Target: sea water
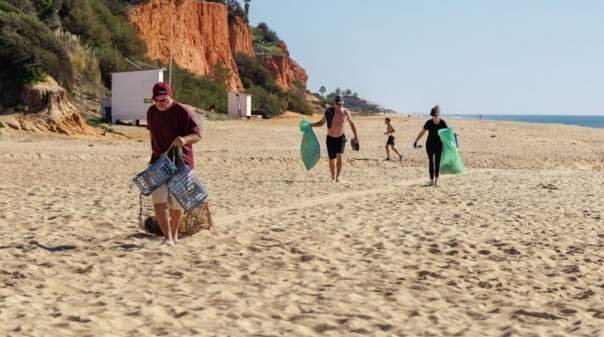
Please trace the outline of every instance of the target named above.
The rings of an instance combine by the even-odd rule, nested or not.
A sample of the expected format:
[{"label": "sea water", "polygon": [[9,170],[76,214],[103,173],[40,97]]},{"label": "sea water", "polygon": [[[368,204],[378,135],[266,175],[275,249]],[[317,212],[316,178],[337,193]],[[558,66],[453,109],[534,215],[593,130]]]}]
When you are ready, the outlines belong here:
[{"label": "sea water", "polygon": [[604,116],[591,116],[569,115],[490,115],[488,114],[476,115],[452,114],[443,115],[443,119],[452,118],[477,119],[496,121],[510,121],[534,123],[555,124],[573,125],[594,128],[604,128]]}]

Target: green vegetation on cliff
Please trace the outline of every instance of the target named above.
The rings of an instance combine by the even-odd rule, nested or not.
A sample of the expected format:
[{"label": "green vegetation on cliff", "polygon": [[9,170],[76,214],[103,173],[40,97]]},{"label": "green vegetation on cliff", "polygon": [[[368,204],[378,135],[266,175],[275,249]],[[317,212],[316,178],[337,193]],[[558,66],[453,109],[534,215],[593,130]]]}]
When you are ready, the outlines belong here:
[{"label": "green vegetation on cliff", "polygon": [[256,54],[264,54],[280,56],[282,55],[282,50],[279,45],[281,41],[277,35],[277,33],[270,29],[266,23],[261,22],[253,30],[253,47]]},{"label": "green vegetation on cliff", "polygon": [[[71,93],[75,91],[100,99],[101,93],[111,87],[111,72],[133,69],[125,59],[140,60],[146,63],[168,67],[153,60],[144,59],[146,46],[126,19],[126,13],[132,8],[149,0],[0,0],[0,107],[27,106],[22,100],[23,84],[39,82],[48,74]],[[303,98],[304,88],[300,86],[290,91],[284,91],[276,86],[268,70],[262,66],[255,57],[246,58],[235,56],[246,91],[254,95],[253,108],[275,115],[286,109],[306,113],[312,110]],[[176,88],[175,99],[205,109],[213,109],[218,112],[227,112],[227,90],[224,83],[232,70],[218,63],[210,77],[200,77],[173,64],[172,71],[172,84]],[[258,41],[263,43],[266,50],[273,48],[280,39],[264,24],[253,30]],[[247,23],[247,12],[250,0],[245,0],[245,10],[234,0],[215,0],[227,6],[228,17],[242,17]]]},{"label": "green vegetation on cliff", "polygon": [[5,104],[16,105],[23,84],[40,81],[48,74],[54,78],[63,86],[69,90],[72,86],[73,82],[72,68],[70,62],[65,62],[68,58],[65,50],[51,29],[39,20],[30,7],[26,6],[29,12],[25,12],[6,1],[0,1],[0,65],[0,91],[4,97],[2,97]]},{"label": "green vegetation on cliff", "polygon": [[293,111],[305,114],[312,114],[312,108],[306,101],[304,97],[305,89],[299,82],[295,83],[295,89],[287,91],[283,90],[276,85],[269,71],[265,68],[257,57],[252,57],[242,53],[234,53],[234,59],[237,65],[239,77],[242,81],[247,93],[253,95],[252,104],[254,110],[261,110],[272,116],[278,115],[282,111],[286,110]]},{"label": "green vegetation on cliff", "polygon": [[[0,104],[7,106],[17,105],[20,98],[22,86],[26,83],[34,83],[43,79],[46,73],[69,91],[73,90],[74,79],[101,78],[105,86],[110,87],[110,72],[126,68],[125,57],[137,57],[141,58],[146,48],[144,42],[139,39],[134,28],[120,15],[112,12],[110,8],[123,13],[134,1],[105,0],[0,0],[0,65],[0,88],[2,95]],[[70,61],[69,46],[75,42],[88,51],[91,64],[98,64],[98,68],[73,67]]]}]

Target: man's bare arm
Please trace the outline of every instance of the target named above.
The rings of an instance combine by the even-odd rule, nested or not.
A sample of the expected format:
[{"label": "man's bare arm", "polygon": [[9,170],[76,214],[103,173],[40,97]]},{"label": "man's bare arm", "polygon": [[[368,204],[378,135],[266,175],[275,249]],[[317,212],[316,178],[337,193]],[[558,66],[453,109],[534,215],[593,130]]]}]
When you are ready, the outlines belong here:
[{"label": "man's bare arm", "polygon": [[324,115],[321,120],[317,122],[309,124],[312,126],[310,127],[319,127],[325,124],[326,122],[326,118]]}]

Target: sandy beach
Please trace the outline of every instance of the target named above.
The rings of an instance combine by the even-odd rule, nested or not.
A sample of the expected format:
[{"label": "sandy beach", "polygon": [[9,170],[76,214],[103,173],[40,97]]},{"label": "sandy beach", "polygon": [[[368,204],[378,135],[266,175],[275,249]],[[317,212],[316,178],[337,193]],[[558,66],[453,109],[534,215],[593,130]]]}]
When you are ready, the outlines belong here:
[{"label": "sandy beach", "polygon": [[384,116],[355,117],[362,149],[357,153],[347,148],[341,184],[331,184],[324,142],[326,127],[315,129],[322,147],[321,161],[307,172],[300,158],[300,117],[265,120],[204,120],[202,141],[195,145],[196,173],[210,191],[209,205],[216,228],[183,239],[174,247],[159,246],[159,238],[145,233],[138,225],[139,192],[131,179],[146,167],[151,152],[145,127],[113,126],[129,139],[66,137],[0,129],[0,228],[2,232],[0,279],[0,335],[5,336],[536,336],[604,336],[604,129],[477,120],[448,119],[445,112],[442,117],[458,134],[461,157],[468,171],[465,175],[441,175],[440,187],[428,187],[428,160],[424,149],[413,150],[412,144],[426,119],[389,115],[396,130],[396,148],[404,154],[402,162],[385,160]]}]

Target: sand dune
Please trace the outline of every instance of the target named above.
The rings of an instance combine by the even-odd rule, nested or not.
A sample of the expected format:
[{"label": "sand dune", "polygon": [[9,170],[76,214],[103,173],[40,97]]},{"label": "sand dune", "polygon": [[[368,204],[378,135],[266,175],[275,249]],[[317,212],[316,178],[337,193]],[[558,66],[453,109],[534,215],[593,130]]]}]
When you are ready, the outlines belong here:
[{"label": "sand dune", "polygon": [[[0,137],[0,223],[2,230],[0,281],[0,334],[7,336],[527,336],[604,336],[604,233],[602,229],[604,174],[604,130],[567,126],[446,119],[459,135],[461,155],[468,174],[441,176],[440,188],[428,187],[427,158],[423,149],[413,150],[411,145],[424,122],[422,118],[391,117],[397,132],[397,147],[405,155],[402,162],[385,162],[383,116],[356,118],[362,151],[347,151],[342,184],[330,184],[325,152],[317,166],[307,173],[299,157],[300,135],[297,118],[244,121],[204,121],[204,138],[196,147],[197,174],[210,190],[209,203],[216,226],[213,231],[202,231],[170,248],[158,245],[158,239],[141,231],[138,225],[139,192],[130,179],[145,168],[150,152],[144,128],[117,126],[130,140],[48,136],[5,130]],[[323,146],[324,128],[315,130]]]}]

